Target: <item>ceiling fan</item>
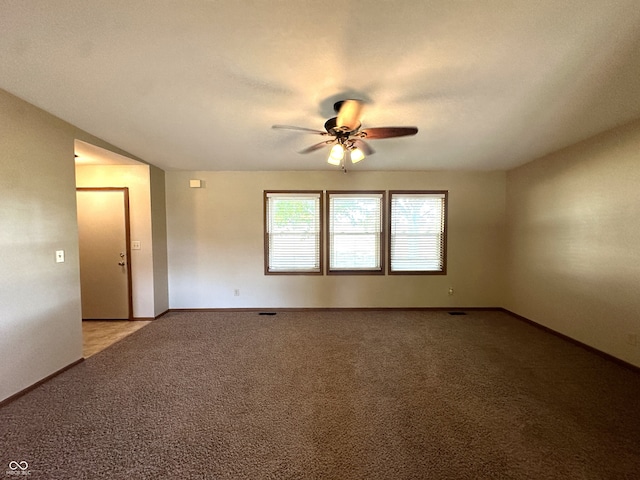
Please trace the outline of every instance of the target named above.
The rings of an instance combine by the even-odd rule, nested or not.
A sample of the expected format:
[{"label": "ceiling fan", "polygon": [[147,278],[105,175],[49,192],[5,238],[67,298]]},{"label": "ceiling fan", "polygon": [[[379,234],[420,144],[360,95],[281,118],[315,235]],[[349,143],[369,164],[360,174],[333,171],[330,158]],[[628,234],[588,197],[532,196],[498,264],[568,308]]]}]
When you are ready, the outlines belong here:
[{"label": "ceiling fan", "polygon": [[352,163],[356,163],[362,160],[367,156],[373,154],[374,150],[364,140],[370,140],[415,135],[418,131],[418,127],[378,127],[361,129],[360,119],[363,106],[363,101],[352,99],[335,102],[334,107],[337,116],[331,118],[325,122],[324,127],[326,131],[317,130],[303,127],[284,125],[273,125],[272,128],[294,130],[332,137],[328,140],[313,145],[299,152],[303,154],[312,152],[329,145],[333,145],[327,161],[330,165],[340,166],[346,172],[345,158],[348,154]]}]

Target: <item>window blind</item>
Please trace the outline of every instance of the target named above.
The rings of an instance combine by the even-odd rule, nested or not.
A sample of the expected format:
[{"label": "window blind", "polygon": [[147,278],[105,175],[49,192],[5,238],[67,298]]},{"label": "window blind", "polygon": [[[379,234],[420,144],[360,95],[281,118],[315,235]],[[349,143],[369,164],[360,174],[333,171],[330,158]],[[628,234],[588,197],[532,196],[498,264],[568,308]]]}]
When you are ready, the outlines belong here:
[{"label": "window blind", "polygon": [[390,272],[445,272],[446,224],[446,192],[426,193],[412,193],[390,192]]},{"label": "window blind", "polygon": [[268,273],[321,273],[320,259],[321,241],[321,192],[305,193],[282,193],[266,192],[266,244],[268,263],[266,268]]},{"label": "window blind", "polygon": [[382,215],[383,193],[333,193],[329,192],[328,196],[329,200],[329,271],[381,271],[382,267]]}]

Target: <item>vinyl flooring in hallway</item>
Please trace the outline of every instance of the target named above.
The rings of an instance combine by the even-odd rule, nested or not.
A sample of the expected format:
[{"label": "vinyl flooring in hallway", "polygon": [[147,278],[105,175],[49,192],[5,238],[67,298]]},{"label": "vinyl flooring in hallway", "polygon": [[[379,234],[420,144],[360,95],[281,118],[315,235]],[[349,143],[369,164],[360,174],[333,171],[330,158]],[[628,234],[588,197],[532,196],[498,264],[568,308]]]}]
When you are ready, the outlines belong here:
[{"label": "vinyl flooring in hallway", "polygon": [[83,357],[87,358],[107,348],[118,341],[152,322],[150,321],[109,320],[105,321],[97,320],[87,320],[82,322],[83,340]]}]

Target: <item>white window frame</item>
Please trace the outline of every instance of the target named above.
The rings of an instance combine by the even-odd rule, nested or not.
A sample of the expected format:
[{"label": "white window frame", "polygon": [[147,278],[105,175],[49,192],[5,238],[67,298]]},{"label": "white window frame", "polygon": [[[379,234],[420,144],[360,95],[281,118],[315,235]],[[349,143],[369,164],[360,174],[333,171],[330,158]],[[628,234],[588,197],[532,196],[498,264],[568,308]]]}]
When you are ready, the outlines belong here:
[{"label": "white window frame", "polygon": [[[264,191],[264,240],[265,274],[279,274],[322,275],[323,271],[322,261],[323,237],[322,219],[323,211],[323,191]],[[275,212],[276,202],[287,200],[296,199],[308,200],[314,204],[315,214],[307,224],[298,221],[285,227],[276,225]],[[301,265],[297,265],[299,261],[303,261]]]},{"label": "white window frame", "polygon": [[[389,259],[388,274],[445,275],[447,266],[447,223],[448,191],[389,191],[389,248],[388,253]],[[412,220],[401,217],[398,208],[420,208],[423,213]]]}]

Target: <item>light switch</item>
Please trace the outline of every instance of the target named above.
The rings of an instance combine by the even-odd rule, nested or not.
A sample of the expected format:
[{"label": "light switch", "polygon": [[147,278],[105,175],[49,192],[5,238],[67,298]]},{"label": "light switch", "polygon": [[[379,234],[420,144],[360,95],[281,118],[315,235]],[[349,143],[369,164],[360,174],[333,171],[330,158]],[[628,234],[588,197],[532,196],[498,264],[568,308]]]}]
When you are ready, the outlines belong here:
[{"label": "light switch", "polygon": [[131,246],[132,250],[140,250],[141,248],[141,242],[139,241],[132,241]]},{"label": "light switch", "polygon": [[57,263],[64,263],[65,259],[64,250],[57,250],[55,253],[56,264]]}]

